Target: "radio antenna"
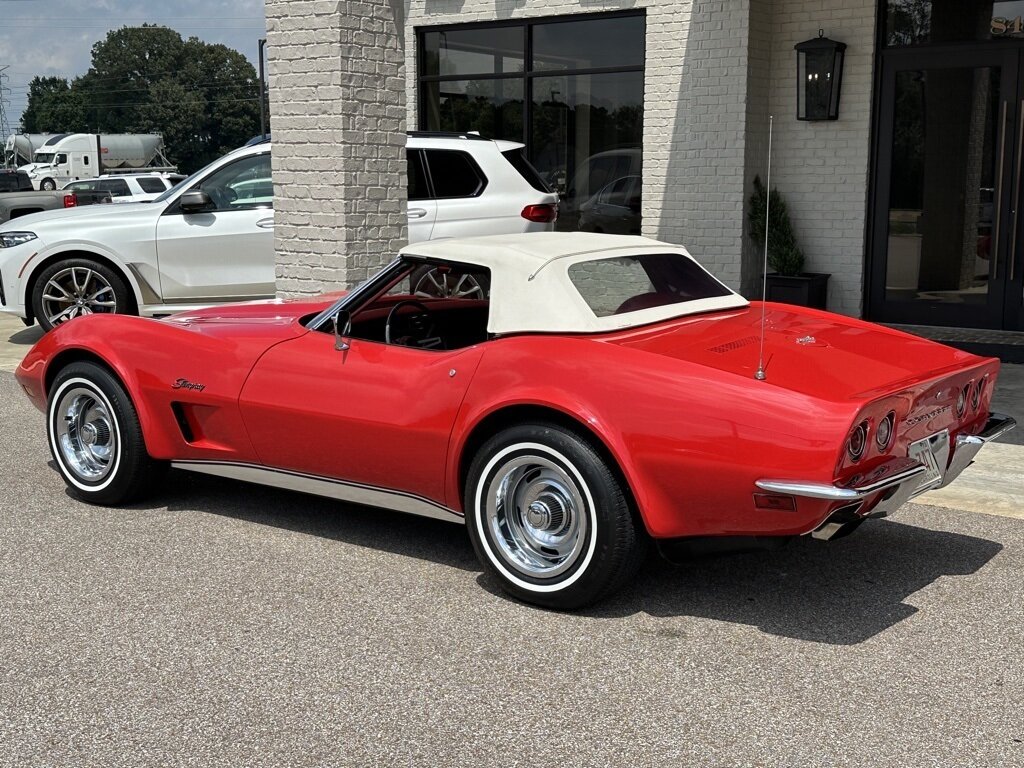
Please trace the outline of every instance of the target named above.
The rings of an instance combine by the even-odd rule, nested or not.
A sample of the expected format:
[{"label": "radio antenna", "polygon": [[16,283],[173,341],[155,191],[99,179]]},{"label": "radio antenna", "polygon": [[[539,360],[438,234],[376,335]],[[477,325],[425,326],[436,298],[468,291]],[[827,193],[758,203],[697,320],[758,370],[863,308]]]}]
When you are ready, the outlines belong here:
[{"label": "radio antenna", "polygon": [[764,348],[766,309],[766,293],[768,262],[768,240],[770,225],[771,170],[773,116],[769,115],[768,155],[767,167],[765,231],[762,277],[762,294],[758,367],[754,377],[761,382],[766,379],[764,364]]}]

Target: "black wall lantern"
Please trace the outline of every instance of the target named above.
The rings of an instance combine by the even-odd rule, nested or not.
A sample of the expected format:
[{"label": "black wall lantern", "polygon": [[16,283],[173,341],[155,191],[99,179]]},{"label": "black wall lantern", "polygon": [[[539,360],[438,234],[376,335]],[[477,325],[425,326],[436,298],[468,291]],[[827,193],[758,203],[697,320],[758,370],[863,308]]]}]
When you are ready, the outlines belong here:
[{"label": "black wall lantern", "polygon": [[819,37],[799,43],[795,47],[797,54],[797,116],[800,121],[838,120],[840,92],[844,55],[846,44],[824,37],[824,31],[819,29]]}]

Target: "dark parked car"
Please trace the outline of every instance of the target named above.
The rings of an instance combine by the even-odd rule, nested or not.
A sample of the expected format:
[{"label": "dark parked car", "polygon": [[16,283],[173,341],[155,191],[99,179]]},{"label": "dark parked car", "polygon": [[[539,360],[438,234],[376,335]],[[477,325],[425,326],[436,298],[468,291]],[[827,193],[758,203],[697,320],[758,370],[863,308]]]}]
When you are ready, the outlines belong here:
[{"label": "dark parked car", "polygon": [[8,192],[33,191],[33,187],[29,176],[23,171],[4,169],[0,171],[0,192]]},{"label": "dark parked car", "polygon": [[583,231],[618,234],[640,234],[641,216],[641,197],[642,181],[640,176],[630,175],[619,178],[608,184],[580,206],[579,229]]}]

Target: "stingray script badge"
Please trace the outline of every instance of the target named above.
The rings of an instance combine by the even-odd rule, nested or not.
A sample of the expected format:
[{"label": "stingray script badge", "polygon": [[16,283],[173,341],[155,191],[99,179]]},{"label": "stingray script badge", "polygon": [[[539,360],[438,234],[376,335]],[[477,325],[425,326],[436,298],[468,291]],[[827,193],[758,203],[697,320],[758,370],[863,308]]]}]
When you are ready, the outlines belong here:
[{"label": "stingray script badge", "polygon": [[171,386],[172,389],[186,389],[200,392],[204,390],[206,385],[204,384],[192,382],[184,378],[178,378]]}]

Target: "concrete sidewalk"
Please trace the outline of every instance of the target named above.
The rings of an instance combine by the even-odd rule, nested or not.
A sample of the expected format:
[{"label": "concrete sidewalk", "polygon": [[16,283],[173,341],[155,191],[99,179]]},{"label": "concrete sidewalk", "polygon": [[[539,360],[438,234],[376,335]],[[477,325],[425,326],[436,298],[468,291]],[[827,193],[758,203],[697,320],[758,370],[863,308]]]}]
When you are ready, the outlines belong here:
[{"label": "concrete sidewalk", "polygon": [[[1014,416],[1022,426],[1001,438],[999,442],[988,447],[980,453],[973,466],[948,488],[927,493],[917,499],[918,503],[972,512],[980,512],[1024,519],[1024,364],[1003,364],[992,409]],[[30,348],[43,335],[38,325],[26,329],[21,320],[0,313],[0,371],[12,372]]]},{"label": "concrete sidewalk", "polygon": [[20,319],[4,313],[0,313],[0,371],[13,372],[28,350],[43,336],[41,328],[37,325],[27,328]]}]

